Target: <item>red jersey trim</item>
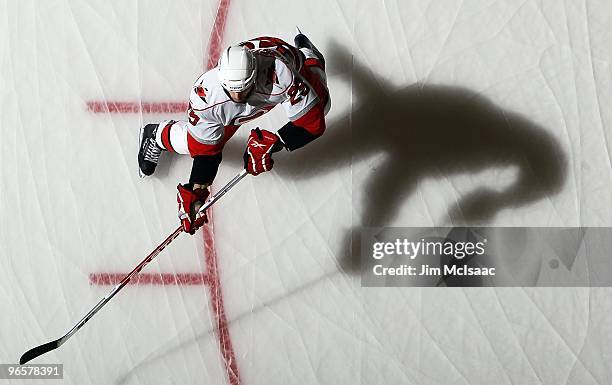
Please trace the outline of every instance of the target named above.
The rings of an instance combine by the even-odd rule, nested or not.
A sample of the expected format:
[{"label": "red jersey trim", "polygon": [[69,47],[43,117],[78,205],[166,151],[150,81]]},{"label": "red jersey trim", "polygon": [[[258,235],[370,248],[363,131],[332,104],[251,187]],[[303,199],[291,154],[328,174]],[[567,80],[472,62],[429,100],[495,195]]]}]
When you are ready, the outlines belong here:
[{"label": "red jersey trim", "polygon": [[177,153],[176,152],[176,151],[171,144],[170,136],[170,132],[171,128],[175,122],[176,121],[171,121],[162,129],[161,138],[162,143],[166,149],[166,150]]},{"label": "red jersey trim", "polygon": [[192,107],[192,110],[197,111],[204,111],[221,104],[231,101],[231,99],[227,99],[229,100],[222,101],[214,104],[205,108],[201,109],[197,109]]},{"label": "red jersey trim", "polygon": [[324,108],[324,104],[320,102],[312,107],[308,112],[293,122],[296,126],[302,127],[315,136],[319,136],[323,134],[326,128],[325,119]]},{"label": "red jersey trim", "polygon": [[239,127],[235,125],[230,125],[228,126],[224,126],[224,136],[220,142],[212,145],[200,143],[192,134],[188,132],[187,139],[187,143],[189,152],[192,157],[200,155],[215,155],[221,153],[225,144],[235,133]]}]

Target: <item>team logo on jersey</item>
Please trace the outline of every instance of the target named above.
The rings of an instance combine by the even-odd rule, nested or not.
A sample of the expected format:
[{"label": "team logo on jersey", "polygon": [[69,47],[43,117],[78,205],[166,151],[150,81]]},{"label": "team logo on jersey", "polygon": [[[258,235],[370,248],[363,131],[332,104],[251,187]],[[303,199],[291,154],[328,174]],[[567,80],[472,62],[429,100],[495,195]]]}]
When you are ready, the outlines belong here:
[{"label": "team logo on jersey", "polygon": [[206,103],[207,103],[206,98],[205,100],[206,95],[206,91],[207,91],[204,87],[200,86],[196,86],[195,89],[196,94]]}]

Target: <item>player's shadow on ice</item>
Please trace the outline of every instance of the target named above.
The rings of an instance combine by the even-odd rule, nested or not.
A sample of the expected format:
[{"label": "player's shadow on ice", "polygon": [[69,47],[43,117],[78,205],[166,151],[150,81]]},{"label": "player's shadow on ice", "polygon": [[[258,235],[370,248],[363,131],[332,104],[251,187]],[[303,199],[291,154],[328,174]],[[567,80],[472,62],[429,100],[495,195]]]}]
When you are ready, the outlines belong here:
[{"label": "player's shadow on ice", "polygon": [[[433,218],[437,225],[447,223],[468,225],[485,224],[502,210],[529,204],[556,194],[564,184],[567,162],[558,142],[543,128],[523,117],[494,104],[489,100],[468,89],[454,86],[415,84],[390,93],[392,86],[377,78],[364,66],[355,62],[345,48],[335,45],[328,53],[329,71],[340,72],[345,80],[351,84],[357,101],[352,110],[339,120],[329,121],[325,135],[312,144],[287,156],[277,156],[275,171],[285,178],[309,179],[345,168],[367,158],[383,155],[381,162],[367,172],[365,191],[358,193],[365,200],[356,203],[363,207],[361,218],[355,218],[354,230],[347,233],[345,250],[339,261],[344,271],[355,271],[359,265],[358,238],[360,226],[384,226],[390,224],[402,202],[415,192],[418,182],[428,178],[443,179],[452,175],[477,173],[486,169],[514,167],[517,171],[513,183],[501,190],[485,185],[474,186],[474,190],[460,197],[448,209],[448,218]],[[239,141],[230,141],[224,153],[227,162],[238,163],[244,144]],[[491,180],[491,186],[500,185]]]}]

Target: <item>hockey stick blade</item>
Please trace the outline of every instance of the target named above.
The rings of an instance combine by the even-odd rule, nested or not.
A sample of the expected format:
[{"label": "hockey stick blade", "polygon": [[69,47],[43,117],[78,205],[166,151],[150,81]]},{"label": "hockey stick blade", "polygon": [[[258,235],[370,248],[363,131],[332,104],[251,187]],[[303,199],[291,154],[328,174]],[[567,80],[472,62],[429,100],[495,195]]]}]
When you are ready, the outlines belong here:
[{"label": "hockey stick blade", "polygon": [[50,351],[57,349],[60,345],[60,339],[58,339],[33,348],[29,350],[22,355],[18,364],[22,365],[30,361],[35,358],[44,354]]}]

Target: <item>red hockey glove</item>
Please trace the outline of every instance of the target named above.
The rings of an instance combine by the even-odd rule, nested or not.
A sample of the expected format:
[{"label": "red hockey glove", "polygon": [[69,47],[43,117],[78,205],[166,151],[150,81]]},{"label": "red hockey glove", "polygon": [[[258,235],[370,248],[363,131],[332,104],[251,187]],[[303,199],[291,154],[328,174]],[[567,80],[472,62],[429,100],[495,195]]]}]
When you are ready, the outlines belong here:
[{"label": "red hockey glove", "polygon": [[244,155],[244,166],[248,173],[255,175],[271,170],[274,162],[271,155],[279,146],[280,140],[277,135],[269,131],[257,128],[252,130],[248,139],[246,149]]},{"label": "red hockey glove", "polygon": [[183,227],[184,231],[190,234],[194,234],[197,229],[205,223],[208,223],[206,212],[198,213],[199,208],[203,205],[210,193],[207,188],[198,188],[193,191],[190,185],[178,185],[177,187],[178,191],[177,196],[178,206],[178,215]]}]

